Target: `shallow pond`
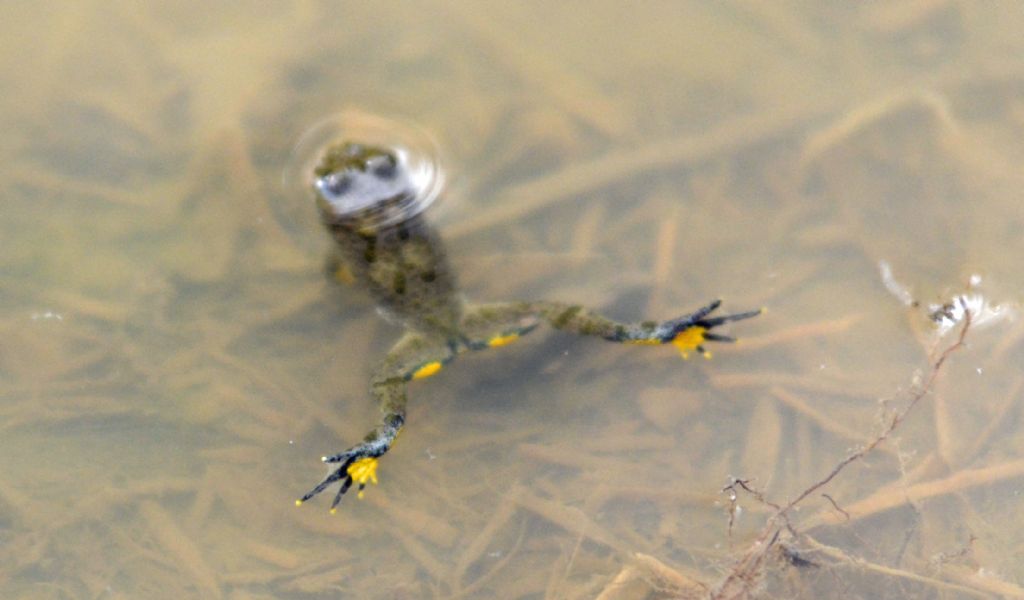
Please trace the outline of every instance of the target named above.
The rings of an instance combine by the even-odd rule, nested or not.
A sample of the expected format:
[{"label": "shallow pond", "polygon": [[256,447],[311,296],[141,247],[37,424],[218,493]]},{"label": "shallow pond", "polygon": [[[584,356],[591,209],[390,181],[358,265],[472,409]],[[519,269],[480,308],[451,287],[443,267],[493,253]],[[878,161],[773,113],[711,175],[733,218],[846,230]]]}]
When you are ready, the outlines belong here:
[{"label": "shallow pond", "polygon": [[[985,597],[1024,597],[1024,535],[1022,401],[1024,254],[1024,16],[1017,5],[936,0],[778,6],[738,0],[719,3],[652,3],[628,9],[618,3],[276,3],[257,10],[183,2],[12,3],[0,27],[0,154],[0,596],[7,598],[394,598]],[[541,298],[584,303],[620,320],[667,319],[722,296],[729,312],[765,306],[767,314],[729,327],[741,344],[713,346],[714,358],[683,361],[671,347],[620,346],[543,330],[508,347],[465,357],[429,380],[413,382],[407,427],[362,500],[347,496],[333,516],[324,497],[295,508],[293,500],[325,474],[319,457],[357,442],[378,416],[366,393],[369,371],[400,334],[359,290],[324,278],[325,235],[306,196],[281,182],[296,142],[316,121],[350,108],[409,119],[438,137],[450,189],[432,212],[467,297],[483,301]]]}]

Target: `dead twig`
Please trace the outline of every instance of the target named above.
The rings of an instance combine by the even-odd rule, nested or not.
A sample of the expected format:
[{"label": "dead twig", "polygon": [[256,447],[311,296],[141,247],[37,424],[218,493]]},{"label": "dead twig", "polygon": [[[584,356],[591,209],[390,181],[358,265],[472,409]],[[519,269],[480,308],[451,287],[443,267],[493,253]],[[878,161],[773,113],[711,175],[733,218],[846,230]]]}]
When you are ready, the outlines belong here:
[{"label": "dead twig", "polygon": [[928,377],[912,395],[910,400],[904,408],[892,414],[885,429],[869,443],[840,461],[827,475],[801,493],[781,510],[779,514],[785,514],[806,498],[829,483],[850,464],[862,458],[888,439],[925,395],[929,393],[932,389],[942,366],[951,354],[963,347],[965,337],[971,325],[971,314],[968,310],[965,314],[964,323],[956,342],[945,349],[933,365]]},{"label": "dead twig", "polygon": [[[925,396],[932,391],[940,371],[950,355],[964,346],[966,334],[970,330],[972,319],[970,311],[964,305],[965,313],[963,323],[956,341],[944,349],[933,363],[926,379],[912,392],[909,400],[903,408],[892,413],[882,431],[869,442],[840,461],[825,475],[783,506],[768,501],[762,493],[749,486],[747,481],[735,478],[722,490],[730,492],[730,533],[734,519],[737,490],[742,490],[750,494],[759,502],[775,509],[762,530],[727,575],[712,592],[711,597],[716,600],[748,597],[763,574],[763,567],[770,553],[778,543],[782,532],[786,530],[793,539],[800,537],[789,518],[790,512],[810,496],[819,491],[830,483],[851,464],[862,459],[888,440]],[[827,497],[837,509],[835,501]],[[849,518],[850,513],[840,510]]]}]

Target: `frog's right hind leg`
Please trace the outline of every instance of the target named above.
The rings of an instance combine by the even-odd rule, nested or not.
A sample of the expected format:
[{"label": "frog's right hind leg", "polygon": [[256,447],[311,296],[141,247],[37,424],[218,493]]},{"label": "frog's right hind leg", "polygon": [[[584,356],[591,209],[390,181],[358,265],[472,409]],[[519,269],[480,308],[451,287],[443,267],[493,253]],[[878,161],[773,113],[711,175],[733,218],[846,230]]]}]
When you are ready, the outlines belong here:
[{"label": "frog's right hind leg", "polygon": [[353,484],[357,484],[360,498],[367,482],[377,483],[376,471],[379,458],[389,450],[403,427],[405,420],[407,397],[406,388],[410,380],[423,378],[435,373],[455,356],[451,346],[436,339],[411,333],[405,335],[392,349],[375,370],[371,380],[371,395],[377,400],[382,416],[380,424],[366,435],[362,442],[342,452],[322,458],[323,462],[339,465],[324,480],[295,502],[299,505],[320,493],[336,482],[341,482],[331,506],[332,513],[343,496]]}]

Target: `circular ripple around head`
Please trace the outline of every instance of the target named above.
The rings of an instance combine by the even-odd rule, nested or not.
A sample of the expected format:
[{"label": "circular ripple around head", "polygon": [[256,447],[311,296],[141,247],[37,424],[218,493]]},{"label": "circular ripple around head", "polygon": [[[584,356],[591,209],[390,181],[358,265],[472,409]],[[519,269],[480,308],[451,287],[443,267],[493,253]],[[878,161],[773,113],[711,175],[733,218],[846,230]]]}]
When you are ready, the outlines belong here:
[{"label": "circular ripple around head", "polygon": [[310,222],[317,218],[315,179],[314,170],[327,148],[342,142],[353,142],[392,149],[399,156],[412,189],[399,210],[379,213],[373,225],[379,227],[391,225],[422,212],[438,198],[444,186],[444,174],[441,167],[440,152],[431,136],[414,125],[353,110],[349,110],[322,120],[304,133],[294,149],[282,180],[287,195],[302,198],[302,202],[294,203],[289,201],[290,206],[278,213],[291,225]]}]

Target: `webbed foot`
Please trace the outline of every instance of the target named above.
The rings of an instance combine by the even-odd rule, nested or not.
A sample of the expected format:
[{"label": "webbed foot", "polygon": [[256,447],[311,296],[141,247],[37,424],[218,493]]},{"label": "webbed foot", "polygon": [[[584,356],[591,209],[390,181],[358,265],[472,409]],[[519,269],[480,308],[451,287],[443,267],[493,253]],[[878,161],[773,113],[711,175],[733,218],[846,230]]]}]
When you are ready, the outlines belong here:
[{"label": "webbed foot", "polygon": [[735,338],[729,336],[712,333],[710,330],[725,323],[752,318],[762,313],[764,309],[758,309],[735,314],[710,317],[708,316],[721,305],[721,299],[716,299],[705,306],[690,314],[658,325],[657,338],[661,343],[670,343],[676,346],[684,359],[688,358],[690,352],[695,350],[706,358],[710,358],[711,354],[703,345],[705,341],[726,342],[736,342]]},{"label": "webbed foot", "polygon": [[335,469],[316,486],[295,502],[297,507],[322,492],[336,482],[342,482],[329,508],[334,513],[343,496],[355,483],[358,487],[358,497],[362,498],[366,483],[378,484],[376,472],[379,460],[379,455],[374,455],[362,444],[335,456],[326,456],[321,459],[325,462],[340,465]]},{"label": "webbed foot", "polygon": [[340,485],[329,509],[333,513],[344,495],[354,484],[358,488],[358,497],[362,498],[367,483],[378,484],[377,474],[376,474],[379,458],[387,452],[400,431],[404,419],[397,415],[391,415],[382,425],[368,435],[364,442],[335,455],[321,457],[323,462],[338,465],[327,477],[296,501],[297,507],[322,492],[335,483],[340,481]]}]

